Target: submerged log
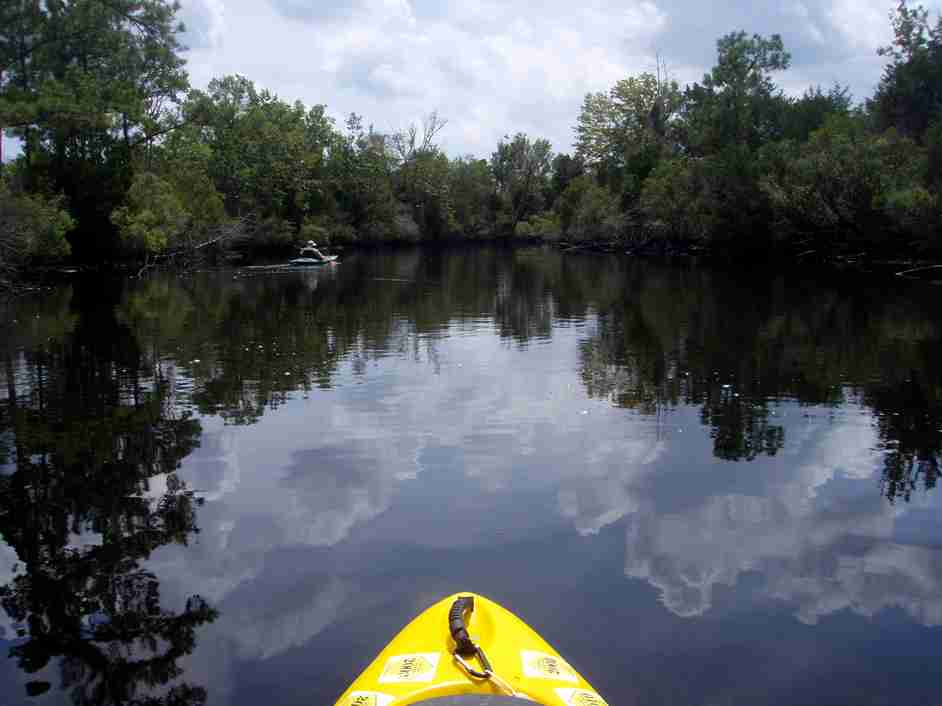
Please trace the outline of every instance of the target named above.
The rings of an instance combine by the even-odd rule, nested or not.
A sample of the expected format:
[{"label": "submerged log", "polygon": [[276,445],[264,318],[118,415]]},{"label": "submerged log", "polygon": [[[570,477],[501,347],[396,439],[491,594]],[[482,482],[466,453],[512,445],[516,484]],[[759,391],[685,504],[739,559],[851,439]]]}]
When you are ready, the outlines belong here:
[{"label": "submerged log", "polygon": [[[942,265],[931,265],[918,267],[896,272],[896,276],[898,276],[910,279],[915,279],[925,281],[935,281],[942,282]],[[913,276],[921,273],[925,273],[930,272],[936,273],[935,276],[929,277]]]}]

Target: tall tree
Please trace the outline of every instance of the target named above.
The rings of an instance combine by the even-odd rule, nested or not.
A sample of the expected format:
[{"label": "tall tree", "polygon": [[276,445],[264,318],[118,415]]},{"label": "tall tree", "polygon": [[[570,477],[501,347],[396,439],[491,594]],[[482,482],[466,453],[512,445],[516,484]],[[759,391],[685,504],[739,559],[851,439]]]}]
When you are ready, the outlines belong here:
[{"label": "tall tree", "polygon": [[396,236],[397,206],[394,195],[392,180],[396,162],[390,144],[390,137],[374,130],[372,125],[365,125],[362,116],[352,113],[345,120],[345,131],[333,133],[325,149],[325,173],[329,190],[329,213],[341,229],[370,238],[383,239]]},{"label": "tall tree", "polygon": [[112,210],[122,199],[129,184],[133,161],[144,155],[158,137],[174,126],[172,109],[188,84],[177,34],[184,28],[174,20],[180,4],[166,0],[17,0],[4,4],[0,33],[0,122],[22,137],[28,185],[33,189],[43,186],[66,194],[80,227],[73,241],[81,253],[113,249],[114,241],[101,236],[112,232],[109,219]]},{"label": "tall tree", "polygon": [[456,227],[463,236],[471,238],[493,235],[496,213],[496,198],[494,178],[487,161],[469,155],[451,160],[449,182]]},{"label": "tall tree", "polygon": [[874,97],[868,103],[877,128],[882,130],[893,126],[912,137],[922,138],[932,121],[942,116],[942,17],[937,19],[935,25],[930,24],[928,10],[920,5],[910,9],[905,0],[901,0],[895,11],[890,14],[894,35],[893,44],[880,48],[877,53],[890,59]]},{"label": "tall tree", "polygon": [[646,73],[620,80],[606,93],[589,94],[585,97],[577,124],[577,155],[593,168],[600,169],[606,164],[621,165],[634,154],[665,140],[673,117],[680,105],[681,96],[678,83],[658,74]]},{"label": "tall tree", "polygon": [[447,234],[453,224],[453,210],[450,189],[448,158],[435,143],[436,136],[448,123],[434,111],[424,118],[421,129],[414,123],[390,136],[390,145],[396,165],[395,178],[397,197],[411,207],[413,219],[418,223],[424,238],[439,238]]},{"label": "tall tree", "polygon": [[552,153],[550,143],[544,139],[531,139],[524,133],[518,133],[512,138],[506,137],[498,143],[497,149],[491,156],[491,169],[494,176],[497,195],[501,205],[503,224],[509,234],[514,236],[518,224],[530,216],[538,213],[544,208],[543,197],[544,189],[551,173]]},{"label": "tall tree", "polygon": [[852,109],[852,97],[848,88],[839,84],[835,84],[825,92],[819,85],[806,90],[802,96],[788,101],[783,124],[783,138],[805,142],[814,131],[823,127],[828,119],[833,116],[848,116]]},{"label": "tall tree", "polygon": [[772,80],[772,72],[788,69],[791,58],[778,34],[765,38],[757,34],[750,36],[741,31],[725,35],[717,41],[717,63],[701,82],[689,86],[685,91],[682,119],[685,147],[691,153],[699,156],[717,152],[730,145],[743,145],[753,150],[766,142],[781,137],[782,113],[785,103],[783,96]]}]

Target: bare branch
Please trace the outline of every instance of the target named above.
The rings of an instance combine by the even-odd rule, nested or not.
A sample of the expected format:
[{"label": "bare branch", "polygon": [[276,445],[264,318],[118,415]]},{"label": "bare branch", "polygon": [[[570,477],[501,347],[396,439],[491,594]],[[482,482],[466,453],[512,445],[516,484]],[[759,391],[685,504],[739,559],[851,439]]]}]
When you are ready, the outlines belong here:
[{"label": "bare branch", "polygon": [[433,146],[432,142],[437,134],[446,126],[448,121],[440,117],[437,112],[433,110],[430,114],[423,119],[423,130],[422,151],[429,151]]}]

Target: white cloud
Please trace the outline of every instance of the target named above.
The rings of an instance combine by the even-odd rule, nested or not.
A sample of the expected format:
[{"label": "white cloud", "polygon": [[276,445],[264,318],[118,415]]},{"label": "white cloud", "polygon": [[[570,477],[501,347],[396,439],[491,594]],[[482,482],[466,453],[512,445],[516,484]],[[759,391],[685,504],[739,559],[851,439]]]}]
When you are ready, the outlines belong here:
[{"label": "white cloud", "polygon": [[860,553],[839,555],[836,562],[828,556],[825,565],[832,567],[830,571],[814,575],[803,574],[793,571],[784,571],[775,575],[770,587],[771,595],[798,604],[797,617],[805,624],[815,624],[823,617],[836,611],[845,609],[869,617],[889,607],[902,608],[914,621],[927,626],[942,626],[942,562],[937,549],[904,545],[892,542],[879,542]]},{"label": "white cloud", "polygon": [[180,17],[186,29],[181,42],[190,49],[219,47],[226,33],[225,10],[224,0],[189,0],[181,8]]},{"label": "white cloud", "polygon": [[[756,571],[766,579],[765,596],[792,604],[797,619],[808,624],[841,609],[869,617],[888,607],[899,607],[919,623],[931,626],[942,624],[942,555],[936,548],[901,544],[896,537],[897,521],[921,509],[914,505],[901,507],[888,504],[877,492],[880,461],[876,432],[867,411],[849,406],[823,430],[789,437],[789,451],[773,459],[754,461],[747,485],[739,492],[715,493],[715,484],[708,484],[702,499],[686,499],[679,510],[656,505],[650,495],[657,482],[671,485],[670,473],[662,473],[649,484],[637,476],[626,535],[625,575],[646,581],[657,589],[665,608],[684,618],[703,615],[712,608],[716,586],[734,586],[745,572]],[[606,481],[598,486],[598,496],[618,500]]]},{"label": "white cloud", "polygon": [[611,0],[590,0],[577,4],[553,0],[536,9],[521,1],[355,0],[351,2],[322,2],[225,0],[185,0],[184,13],[201,39],[188,57],[195,86],[203,85],[215,75],[239,72],[289,100],[326,104],[336,118],[356,111],[381,130],[399,129],[435,109],[450,122],[439,138],[447,152],[489,156],[501,136],[519,131],[549,138],[558,150],[571,150],[574,126],[584,93],[606,89],[625,76],[654,69],[657,53],[682,82],[699,79],[715,59],[715,39],[738,28],[767,34],[780,31],[793,54],[793,69],[779,78],[790,93],[799,93],[812,83],[846,82],[860,99],[870,92],[879,78],[880,59],[873,52],[890,35],[886,8],[876,1],[860,4],[834,0],[821,6],[803,2],[762,7],[740,1],[722,9],[681,0],[618,2]]},{"label": "white cloud", "polygon": [[[326,104],[330,113],[339,118],[356,111],[381,130],[399,129],[435,110],[450,122],[439,138],[446,151],[488,157],[501,136],[521,131],[550,139],[558,151],[571,150],[574,126],[584,93],[607,89],[620,78],[654,69],[657,54],[681,83],[698,80],[715,60],[715,41],[723,34],[740,29],[763,34],[780,33],[793,56],[792,68],[776,78],[788,93],[799,94],[810,85],[848,84],[858,101],[870,96],[879,79],[883,60],[874,53],[892,37],[888,14],[893,4],[880,0],[828,0],[824,2],[757,3],[735,0],[722,6],[679,0],[588,0],[578,3],[550,0],[537,8],[522,0],[345,0],[183,0],[180,17],[188,27],[183,39],[193,86],[203,87],[214,77],[239,72],[285,99]],[[4,154],[13,154],[17,146],[4,137]],[[936,0],[927,5],[936,12],[942,5]]]},{"label": "white cloud", "polygon": [[563,516],[572,520],[577,530],[584,535],[597,533],[604,527],[640,509],[641,501],[633,487],[644,475],[654,472],[654,464],[666,451],[666,444],[655,437],[641,433],[636,439],[623,439],[616,443],[611,442],[597,446],[587,456],[585,466],[572,469],[570,474],[562,480],[558,494],[559,507]]},{"label": "white cloud", "polygon": [[277,608],[255,601],[234,613],[235,619],[220,626],[237,647],[239,657],[243,659],[261,658],[266,659],[292,648],[301,646],[342,615],[344,607],[351,595],[352,589],[339,579],[329,577],[325,584],[303,594],[300,601],[295,600],[297,592],[287,596],[271,595],[271,602],[278,604]]},{"label": "white cloud", "polygon": [[[604,89],[625,75],[654,67],[653,38],[667,27],[668,17],[653,3],[588,2],[575,6],[557,1],[535,11],[528,3],[461,2],[438,5],[402,0],[380,0],[345,3],[298,3],[293,0],[272,0],[270,4],[228,0],[219,15],[226,29],[218,46],[194,48],[188,58],[194,85],[203,85],[215,75],[239,72],[286,99],[325,104],[336,117],[357,111],[380,130],[397,129],[436,109],[450,122],[440,138],[448,152],[488,156],[502,135],[520,130],[549,138],[561,149],[568,149],[579,105],[585,92]],[[205,15],[211,9],[200,5]]]},{"label": "white cloud", "polygon": [[832,28],[839,33],[850,47],[873,53],[881,46],[888,44],[892,39],[892,30],[889,19],[889,12],[893,7],[882,0],[832,0],[831,7],[828,13]]}]

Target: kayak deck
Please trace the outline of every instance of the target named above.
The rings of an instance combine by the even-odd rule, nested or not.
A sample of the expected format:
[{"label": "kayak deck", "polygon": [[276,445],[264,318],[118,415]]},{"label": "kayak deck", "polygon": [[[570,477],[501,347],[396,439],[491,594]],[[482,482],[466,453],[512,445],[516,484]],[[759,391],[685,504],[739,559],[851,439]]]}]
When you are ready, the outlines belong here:
[{"label": "kayak deck", "polygon": [[466,695],[464,696],[457,696],[437,698],[426,701],[417,702],[414,706],[531,706],[536,702],[526,699],[513,697],[499,696]]},{"label": "kayak deck", "polygon": [[[443,599],[419,615],[398,634],[342,695],[336,706],[404,706],[429,702],[428,706],[476,706],[476,700],[439,700],[448,697],[475,696],[503,697],[502,701],[486,700],[482,704],[513,704],[525,699],[547,706],[606,706],[606,702],[550,645],[520,619],[493,601],[471,593],[460,593]],[[495,675],[487,679],[484,661],[475,656],[461,658],[478,676],[472,675],[455,654],[456,642],[450,629],[449,619],[457,600],[467,597],[473,598],[473,607],[467,619],[467,635],[484,653]]]}]

